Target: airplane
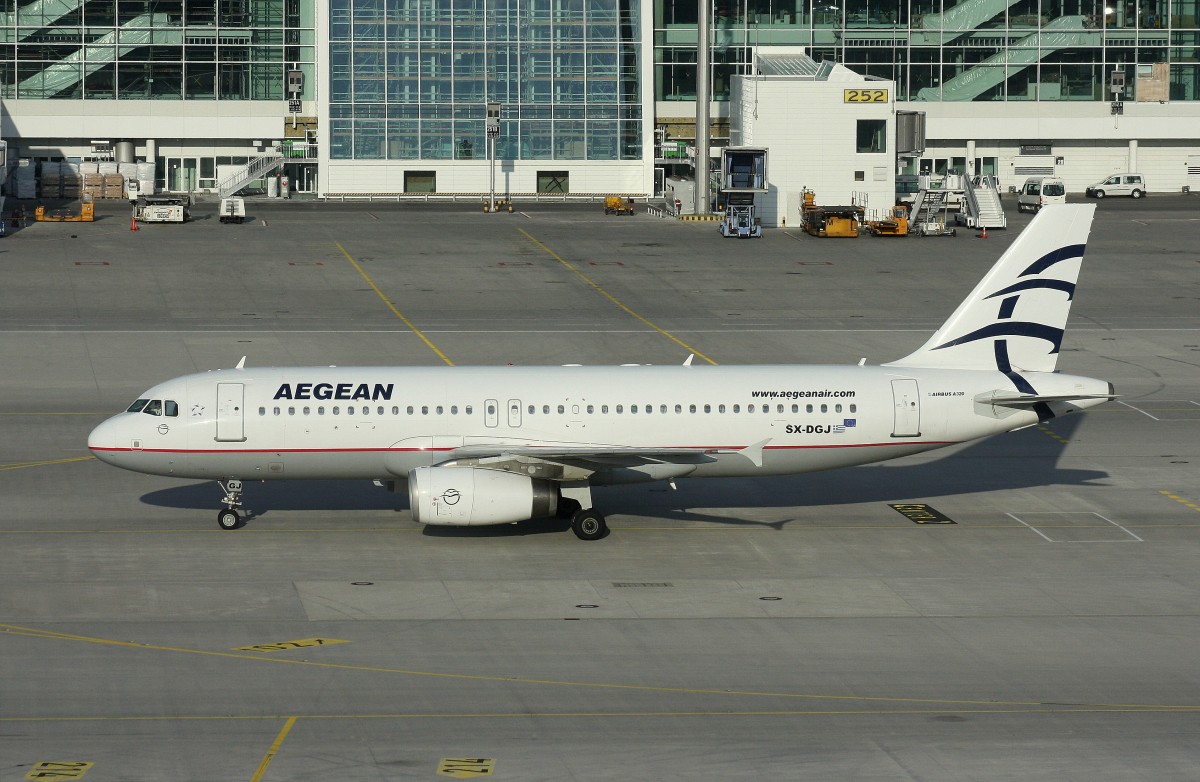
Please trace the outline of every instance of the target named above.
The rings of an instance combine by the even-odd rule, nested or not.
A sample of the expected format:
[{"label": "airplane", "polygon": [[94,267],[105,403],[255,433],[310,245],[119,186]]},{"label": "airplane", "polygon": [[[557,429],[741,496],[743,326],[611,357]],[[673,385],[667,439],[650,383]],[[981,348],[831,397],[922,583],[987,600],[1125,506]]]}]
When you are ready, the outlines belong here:
[{"label": "airplane", "polygon": [[1059,205],[1043,208],[942,326],[916,352],[882,365],[692,366],[690,357],[680,366],[291,367],[217,369],[168,380],[147,390],[124,411],[97,425],[88,438],[89,451],[106,463],[145,474],[216,480],[225,493],[217,524],[225,530],[240,528],[244,482],[298,479],[366,479],[393,488],[406,479],[413,520],[429,525],[497,525],[556,515],[570,517],[572,530],[582,540],[597,540],[608,533],[606,518],[591,505],[593,486],[708,477],[794,474],[884,461],[1029,427],[1116,398],[1111,382],[1056,372],[1056,365],[1096,205]]}]

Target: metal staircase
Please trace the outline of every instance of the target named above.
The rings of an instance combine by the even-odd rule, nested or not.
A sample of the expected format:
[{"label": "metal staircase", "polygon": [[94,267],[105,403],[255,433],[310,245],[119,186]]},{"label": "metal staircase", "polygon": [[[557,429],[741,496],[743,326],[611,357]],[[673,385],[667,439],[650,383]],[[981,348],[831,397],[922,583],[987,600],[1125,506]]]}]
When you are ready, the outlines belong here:
[{"label": "metal staircase", "polygon": [[930,236],[953,235],[953,231],[946,229],[947,194],[946,190],[920,190],[915,198],[912,209],[912,219],[910,224],[918,236]]},{"label": "metal staircase", "polygon": [[978,186],[968,180],[965,185],[962,211],[955,216],[956,222],[972,228],[1006,228],[1007,224],[998,189],[998,182],[994,176],[981,176]]},{"label": "metal staircase", "polygon": [[241,169],[218,183],[219,197],[223,199],[233,195],[254,180],[259,179],[272,173],[282,165],[284,161],[281,149],[272,151],[252,160]]}]

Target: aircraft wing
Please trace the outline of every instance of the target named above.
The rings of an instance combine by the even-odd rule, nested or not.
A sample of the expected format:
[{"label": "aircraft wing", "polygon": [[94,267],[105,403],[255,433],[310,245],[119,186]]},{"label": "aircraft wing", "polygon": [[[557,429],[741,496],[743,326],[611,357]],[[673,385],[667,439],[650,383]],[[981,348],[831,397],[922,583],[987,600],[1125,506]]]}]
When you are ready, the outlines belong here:
[{"label": "aircraft wing", "polygon": [[[468,460],[483,466],[512,462],[554,464],[589,472],[601,472],[622,469],[652,468],[657,465],[664,469],[648,469],[648,473],[673,473],[681,475],[691,471],[695,466],[715,461],[718,456],[726,454],[739,454],[758,466],[762,465],[762,450],[769,440],[747,446],[709,447],[647,448],[601,445],[527,443],[523,444],[467,444],[453,449],[449,460],[457,462]],[[671,466],[683,469],[671,470]]]}]

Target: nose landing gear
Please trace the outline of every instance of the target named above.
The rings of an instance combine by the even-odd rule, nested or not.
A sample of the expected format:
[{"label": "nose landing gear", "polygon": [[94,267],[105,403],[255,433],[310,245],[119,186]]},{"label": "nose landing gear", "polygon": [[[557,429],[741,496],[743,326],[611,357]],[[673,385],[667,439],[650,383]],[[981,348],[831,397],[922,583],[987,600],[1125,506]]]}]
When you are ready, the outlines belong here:
[{"label": "nose landing gear", "polygon": [[241,497],[243,487],[242,480],[230,479],[226,481],[217,481],[226,495],[222,501],[227,507],[219,511],[217,519],[219,526],[225,530],[233,530],[244,526],[244,521],[236,510],[242,506]]}]

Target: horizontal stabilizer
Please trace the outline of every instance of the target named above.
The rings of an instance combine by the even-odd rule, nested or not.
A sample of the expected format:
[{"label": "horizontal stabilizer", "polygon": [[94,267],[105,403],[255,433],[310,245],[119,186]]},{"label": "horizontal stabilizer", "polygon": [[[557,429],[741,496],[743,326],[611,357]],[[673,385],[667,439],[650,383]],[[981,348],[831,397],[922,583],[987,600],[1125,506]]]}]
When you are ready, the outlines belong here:
[{"label": "horizontal stabilizer", "polygon": [[1073,402],[1087,400],[1100,400],[1111,401],[1118,397],[1111,391],[1106,394],[1056,394],[1042,395],[1030,394],[989,396],[985,394],[976,397],[976,401],[983,404],[997,405],[1015,407],[1031,407],[1041,404],[1061,402]]}]

